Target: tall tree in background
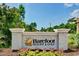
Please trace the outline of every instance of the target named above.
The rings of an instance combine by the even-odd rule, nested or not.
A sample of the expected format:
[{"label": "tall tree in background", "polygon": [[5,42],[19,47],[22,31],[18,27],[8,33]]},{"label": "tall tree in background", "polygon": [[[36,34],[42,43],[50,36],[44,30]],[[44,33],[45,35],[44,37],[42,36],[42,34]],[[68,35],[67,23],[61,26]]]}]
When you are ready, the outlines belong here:
[{"label": "tall tree in background", "polygon": [[56,25],[52,27],[43,28],[43,26],[40,31],[44,32],[43,31],[45,32],[48,31],[49,32],[53,32],[53,29],[59,29],[63,28],[70,29],[69,33],[76,33],[76,22],[75,24],[76,20],[75,17],[68,19],[67,23],[63,24],[65,23],[61,23],[60,25]]},{"label": "tall tree in background", "polygon": [[23,4],[19,5],[19,10],[21,18],[24,19],[25,17],[25,9],[23,5],[21,5]]},{"label": "tall tree in background", "polygon": [[42,26],[40,31],[42,32],[46,32],[46,29],[43,27]]},{"label": "tall tree in background", "polygon": [[28,23],[25,28],[26,28],[26,31],[30,31],[33,32],[37,31],[37,24],[34,22],[32,22],[32,23],[28,25]]},{"label": "tall tree in background", "polygon": [[76,33],[76,18],[74,17],[72,18],[70,18],[66,24],[65,27],[66,28],[70,29],[69,33]]}]

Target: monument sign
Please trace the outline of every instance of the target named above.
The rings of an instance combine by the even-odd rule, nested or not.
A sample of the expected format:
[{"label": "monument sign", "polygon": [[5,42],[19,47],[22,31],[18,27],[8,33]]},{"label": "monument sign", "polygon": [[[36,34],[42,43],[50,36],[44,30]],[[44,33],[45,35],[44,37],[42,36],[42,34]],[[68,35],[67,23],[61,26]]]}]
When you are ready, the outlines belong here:
[{"label": "monument sign", "polygon": [[20,28],[14,28],[9,30],[12,32],[12,50],[18,50],[22,48],[31,48],[34,49],[32,48],[37,49],[39,48],[40,49],[60,49],[67,50],[68,49],[68,45],[67,41],[68,37],[68,33],[69,29],[55,29],[55,32],[24,32],[24,29]]}]

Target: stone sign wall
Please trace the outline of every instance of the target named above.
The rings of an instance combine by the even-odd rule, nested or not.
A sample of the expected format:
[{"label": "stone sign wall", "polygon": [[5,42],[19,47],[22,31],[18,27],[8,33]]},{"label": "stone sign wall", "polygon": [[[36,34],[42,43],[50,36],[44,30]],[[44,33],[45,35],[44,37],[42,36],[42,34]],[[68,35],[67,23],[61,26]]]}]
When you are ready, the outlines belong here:
[{"label": "stone sign wall", "polygon": [[22,48],[39,48],[44,49],[42,48],[46,49],[44,48],[48,49],[51,48],[55,48],[56,50],[57,46],[57,33],[49,32],[27,32],[23,33],[23,43]]},{"label": "stone sign wall", "polygon": [[14,28],[9,30],[12,32],[12,50],[17,50],[23,48],[33,48],[31,49],[35,48],[34,49],[40,48],[38,49],[60,49],[67,50],[68,48],[67,38],[68,39],[67,37],[69,36],[67,36],[69,29],[55,29],[55,32],[24,32],[24,29],[20,28]]}]

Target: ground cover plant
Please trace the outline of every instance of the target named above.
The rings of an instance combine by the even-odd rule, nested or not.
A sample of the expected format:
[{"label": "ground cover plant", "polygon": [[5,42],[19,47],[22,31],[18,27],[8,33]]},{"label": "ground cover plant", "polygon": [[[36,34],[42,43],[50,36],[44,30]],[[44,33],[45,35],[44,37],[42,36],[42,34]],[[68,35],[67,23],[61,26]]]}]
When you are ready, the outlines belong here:
[{"label": "ground cover plant", "polygon": [[63,56],[63,52],[61,51],[50,50],[46,50],[36,49],[20,49],[18,53],[19,53],[20,56]]}]

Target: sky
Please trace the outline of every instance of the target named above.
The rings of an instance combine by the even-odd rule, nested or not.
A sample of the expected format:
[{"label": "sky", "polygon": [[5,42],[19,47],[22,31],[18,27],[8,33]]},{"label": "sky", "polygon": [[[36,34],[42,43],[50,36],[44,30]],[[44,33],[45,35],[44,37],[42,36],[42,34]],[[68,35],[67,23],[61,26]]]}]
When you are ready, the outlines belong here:
[{"label": "sky", "polygon": [[[66,4],[62,3],[24,3],[23,5],[25,8],[25,20],[23,20],[27,23],[25,24],[30,24],[32,22],[36,22],[37,24],[37,29],[41,29],[41,27],[45,27],[46,28],[50,26],[51,23],[51,27],[52,26],[58,25],[62,23],[66,23],[68,19],[74,17],[78,17],[79,15],[79,4],[75,3],[77,4],[72,4],[64,3]],[[22,4],[20,3],[10,3],[8,4],[7,2],[7,6],[8,5],[11,7],[17,7],[18,9],[19,4]]]}]

